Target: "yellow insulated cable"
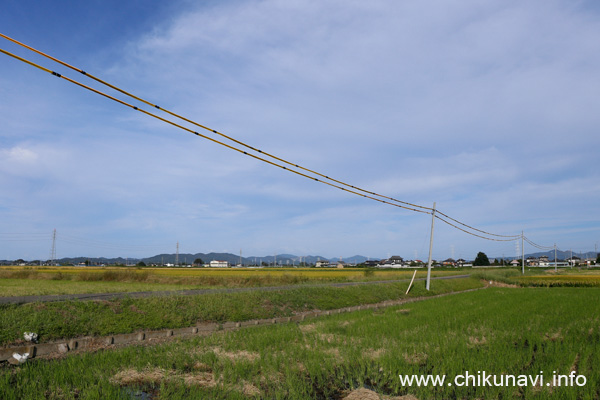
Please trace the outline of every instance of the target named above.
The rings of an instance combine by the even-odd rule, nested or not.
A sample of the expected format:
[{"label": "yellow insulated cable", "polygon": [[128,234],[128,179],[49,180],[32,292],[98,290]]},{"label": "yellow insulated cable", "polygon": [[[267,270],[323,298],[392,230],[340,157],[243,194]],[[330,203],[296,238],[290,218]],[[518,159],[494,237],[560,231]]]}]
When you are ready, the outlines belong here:
[{"label": "yellow insulated cable", "polygon": [[278,164],[247,152],[195,131],[133,105],[72,79],[23,58],[0,48],[0,52],[19,60],[58,77],[66,80],[74,84],[126,106],[147,115],[178,128],[194,134],[198,136],[243,154],[304,177],[339,189],[350,193],[386,204],[413,211],[423,213],[428,213],[428,212],[379,199],[374,197],[359,193],[331,183],[315,178],[303,173]]},{"label": "yellow insulated cable", "polygon": [[258,149],[239,140],[217,131],[159,106],[126,91],[99,78],[67,63],[1,33],[0,36],[16,44],[36,53],[52,60],[66,67],[81,73],[90,78],[121,93],[126,95],[152,107],[160,110],[170,115],[218,135],[254,151],[265,155],[278,161],[302,170],[306,171],[344,186],[349,187],[355,190],[395,202],[413,207],[431,211],[431,208],[414,204],[383,195],[354,186],[307,168],[298,165],[264,151]]},{"label": "yellow insulated cable", "polygon": [[[3,53],[56,76],[61,77],[75,84],[101,95],[167,123],[219,144],[277,167],[288,170],[299,175],[357,195],[401,208],[428,214],[433,213],[433,208],[417,205],[402,201],[348,184],[325,175],[290,162],[255,148],[243,142],[158,106],[105,81],[85,72],[84,70],[80,69],[18,41],[0,33],[0,36],[8,40],[80,73],[128,96],[187,122],[219,135],[240,145],[284,163],[314,174],[353,189],[351,190],[310,176],[265,159],[204,135],[127,103],[107,94],[80,83],[16,55],[0,49]],[[502,240],[489,238],[470,232],[443,219],[436,215],[438,219],[451,226],[468,234],[488,240],[503,241],[510,241],[518,239],[521,235],[498,235],[478,229],[457,220],[437,210],[437,213],[469,229],[491,236],[507,238]],[[356,191],[370,194],[380,198],[365,195]],[[390,200],[394,203],[383,200],[379,198]],[[410,207],[403,206],[396,203],[404,204]]]},{"label": "yellow insulated cable", "polygon": [[490,233],[473,227],[459,221],[437,210],[436,211],[437,214],[440,214],[449,219],[461,225],[478,232],[486,234],[492,236],[509,238],[513,238],[510,240],[514,240],[521,237],[521,235],[502,235]]},{"label": "yellow insulated cable", "polygon": [[[503,242],[508,241],[512,241],[520,239],[520,236],[515,238],[503,239],[499,239],[486,237],[481,235],[470,232],[446,220],[438,215],[437,216],[438,211],[436,210],[435,218],[436,218],[445,223],[463,232],[473,236],[492,241],[499,241]],[[465,224],[460,223],[463,225]]]}]

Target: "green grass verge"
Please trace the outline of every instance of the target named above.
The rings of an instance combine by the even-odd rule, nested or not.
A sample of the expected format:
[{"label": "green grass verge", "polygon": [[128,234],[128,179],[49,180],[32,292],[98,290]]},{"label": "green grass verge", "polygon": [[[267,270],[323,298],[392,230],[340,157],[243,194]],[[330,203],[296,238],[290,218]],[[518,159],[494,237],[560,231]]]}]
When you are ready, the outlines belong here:
[{"label": "green grass verge", "polygon": [[80,294],[89,293],[110,293],[127,292],[150,291],[174,291],[179,290],[203,288],[204,286],[194,285],[133,282],[121,282],[87,281],[53,280],[27,279],[0,279],[0,293],[5,297],[40,295]]},{"label": "green grass verge", "polygon": [[404,296],[408,283],[374,284],[340,288],[324,287],[317,288],[307,287],[282,291],[265,292],[257,291],[227,294],[222,293],[193,296],[175,296],[148,298],[127,298],[110,301],[71,301],[0,306],[0,345],[17,342],[25,332],[37,332],[43,341],[90,335],[103,335],[134,332],[143,329],[174,328],[192,326],[199,321],[235,321],[282,316],[290,316],[297,312],[319,309],[324,310],[362,304],[374,303],[390,299],[431,295],[480,287],[482,283],[473,279],[433,280],[431,291],[426,292],[423,281],[416,282],[409,295]]},{"label": "green grass verge", "polygon": [[[323,283],[340,282],[399,280],[411,279],[413,271],[406,269],[397,270],[375,269],[303,269],[187,269],[183,268],[175,269],[117,268],[105,269],[99,268],[93,269],[64,267],[59,270],[53,270],[46,267],[8,267],[0,269],[0,293],[2,297],[59,294],[176,290],[210,288],[257,287],[291,285],[307,285]],[[463,271],[450,270],[432,271],[433,277],[465,274]],[[417,273],[417,277],[424,277],[427,273],[422,269]]]},{"label": "green grass verge", "polygon": [[[59,361],[31,360],[17,368],[0,368],[0,388],[4,399],[60,398],[99,399],[167,398],[172,400],[195,398],[228,399],[257,398],[284,399],[340,399],[354,389],[367,387],[381,395],[395,396],[412,395],[419,399],[597,399],[600,391],[600,338],[598,297],[600,289],[592,288],[492,288],[374,311],[363,311],[320,318],[299,324],[286,324],[248,329],[150,347],[133,347],[91,354],[74,355]],[[466,372],[485,371],[491,375],[512,374],[544,375],[544,385],[493,387],[458,386],[424,387],[401,385],[398,374],[441,374],[451,379]],[[550,385],[552,373],[567,374],[572,370],[586,377],[586,385],[571,387]]]},{"label": "green grass verge", "polygon": [[520,270],[512,269],[495,269],[474,271],[471,276],[478,279],[487,280],[522,286],[523,287],[600,287],[600,275],[597,270],[593,270],[577,268],[571,269],[561,269],[555,272],[552,268],[550,269],[528,268],[523,276]]}]

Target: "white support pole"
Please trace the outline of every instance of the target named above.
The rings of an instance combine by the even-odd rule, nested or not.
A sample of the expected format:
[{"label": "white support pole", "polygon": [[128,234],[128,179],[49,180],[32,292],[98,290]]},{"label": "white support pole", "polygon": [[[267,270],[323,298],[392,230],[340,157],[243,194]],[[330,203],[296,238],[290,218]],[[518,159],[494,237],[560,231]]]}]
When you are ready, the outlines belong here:
[{"label": "white support pole", "polygon": [[524,274],[525,259],[524,258],[524,234],[522,230],[521,240],[522,238],[522,245],[521,243],[522,251],[522,274]]},{"label": "white support pole", "polygon": [[554,248],[555,258],[554,257],[555,265],[555,273],[557,270],[557,251],[556,244],[554,244]]},{"label": "white support pole", "polygon": [[415,278],[417,272],[416,268],[413,274],[413,276],[409,285],[406,292],[406,296],[408,294],[411,288]]},{"label": "white support pole", "polygon": [[432,261],[432,250],[434,233],[435,211],[436,207],[436,203],[434,201],[433,205],[432,214],[432,222],[431,226],[430,243],[429,250],[428,267],[426,283],[426,290],[430,290],[431,269]]}]

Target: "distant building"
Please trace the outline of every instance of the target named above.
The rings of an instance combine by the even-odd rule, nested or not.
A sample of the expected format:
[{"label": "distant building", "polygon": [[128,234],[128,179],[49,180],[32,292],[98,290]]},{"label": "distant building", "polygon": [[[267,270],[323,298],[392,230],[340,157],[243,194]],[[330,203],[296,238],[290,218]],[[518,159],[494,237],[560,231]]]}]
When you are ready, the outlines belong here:
[{"label": "distant building", "polygon": [[210,260],[209,266],[213,268],[228,268],[230,267],[230,263],[228,261],[212,260],[211,262]]},{"label": "distant building", "polygon": [[456,260],[452,259],[453,258],[449,258],[443,261],[442,262],[442,266],[455,267],[457,263]]},{"label": "distant building", "polygon": [[581,263],[581,258],[580,258],[576,256],[572,256],[565,261],[567,261],[569,265],[573,266],[578,265]]},{"label": "distant building", "polygon": [[363,264],[368,267],[377,267],[380,263],[380,261],[376,260],[366,260]]},{"label": "distant building", "polygon": [[329,267],[329,260],[320,260],[315,263],[315,267],[320,268],[325,267]]},{"label": "distant building", "polygon": [[535,257],[528,257],[526,260],[526,264],[529,266],[539,266],[539,259]]},{"label": "distant building", "polygon": [[403,258],[399,256],[393,256],[389,258],[390,259],[380,261],[379,266],[383,268],[399,268],[406,267],[409,265],[406,265]]},{"label": "distant building", "polygon": [[545,255],[539,257],[538,264],[541,268],[542,267],[550,266],[549,257]]}]

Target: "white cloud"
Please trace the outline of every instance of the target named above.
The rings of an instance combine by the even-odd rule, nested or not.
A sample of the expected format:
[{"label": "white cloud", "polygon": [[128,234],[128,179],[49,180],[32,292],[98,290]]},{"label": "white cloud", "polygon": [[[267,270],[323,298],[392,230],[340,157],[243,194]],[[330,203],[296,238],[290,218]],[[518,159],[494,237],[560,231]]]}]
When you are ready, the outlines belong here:
[{"label": "white cloud", "polygon": [[[346,182],[410,202],[430,206],[433,201],[446,213],[482,228],[510,233],[522,229],[549,230],[541,221],[553,214],[557,228],[571,222],[582,225],[600,210],[594,199],[600,177],[593,163],[598,145],[600,51],[598,14],[588,12],[586,2],[548,1],[487,3],[469,1],[454,5],[446,2],[247,1],[185,4],[179,15],[148,32],[139,31],[104,70],[105,78],[160,105],[278,156]],[[411,217],[280,170],[78,90],[57,80],[45,87],[36,78],[34,86],[5,81],[2,91],[15,100],[0,115],[11,124],[0,130],[2,165],[1,185],[12,188],[10,203],[28,204],[36,221],[50,225],[58,215],[70,227],[94,225],[133,235],[137,225],[150,237],[180,234],[191,239],[202,233],[199,223],[213,232],[199,251],[227,247],[228,240],[251,243],[252,248],[266,252],[274,248],[330,249],[333,253],[381,252],[400,240],[409,252],[421,246],[409,233],[429,223],[419,215]],[[480,245],[456,231],[439,228],[458,247],[473,249]],[[39,113],[25,113],[28,98]],[[440,238],[445,253],[450,246]],[[392,229],[386,222],[394,214]]]}]

